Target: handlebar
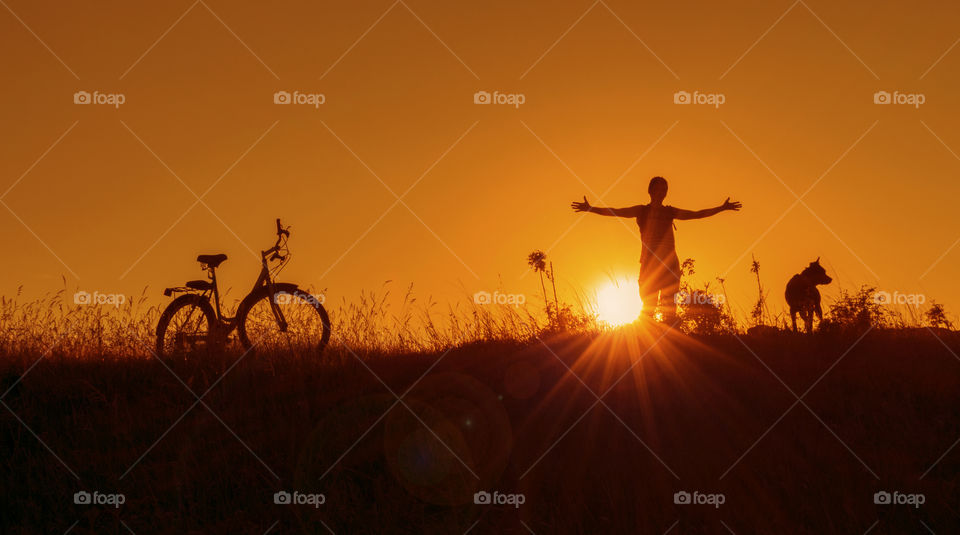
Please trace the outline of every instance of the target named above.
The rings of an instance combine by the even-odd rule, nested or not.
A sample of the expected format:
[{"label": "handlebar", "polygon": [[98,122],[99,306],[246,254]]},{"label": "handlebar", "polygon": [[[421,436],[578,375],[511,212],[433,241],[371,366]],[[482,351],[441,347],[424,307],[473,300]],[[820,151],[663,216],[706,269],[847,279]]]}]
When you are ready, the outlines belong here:
[{"label": "handlebar", "polygon": [[279,254],[281,241],[285,238],[283,237],[289,238],[290,234],[289,228],[284,228],[281,223],[281,221],[278,217],[276,220],[277,233],[277,239],[274,246],[267,250],[261,252],[262,257],[266,258],[269,255],[273,254],[268,260],[273,260],[277,259],[282,260],[286,257]]},{"label": "handlebar", "polygon": [[282,235],[286,235],[288,238],[290,234],[289,230],[284,228],[281,224],[281,220],[278,217],[276,220],[278,238]]}]

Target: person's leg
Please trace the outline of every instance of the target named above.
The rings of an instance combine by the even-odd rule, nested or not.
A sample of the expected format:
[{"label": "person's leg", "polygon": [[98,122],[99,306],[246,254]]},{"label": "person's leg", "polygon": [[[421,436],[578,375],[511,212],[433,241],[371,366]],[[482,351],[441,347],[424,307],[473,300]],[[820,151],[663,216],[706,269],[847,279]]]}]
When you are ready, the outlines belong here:
[{"label": "person's leg", "polygon": [[638,280],[639,288],[639,293],[642,303],[641,316],[648,319],[653,319],[657,304],[658,288],[656,288],[653,280],[649,273],[645,273],[642,269]]},{"label": "person's leg", "polygon": [[675,320],[675,295],[679,288],[679,277],[675,274],[679,273],[679,266],[674,267],[669,263],[656,262],[651,264],[646,270],[641,269],[641,298],[643,302],[643,311],[645,316],[653,318],[658,308],[662,314],[662,321],[672,324]]},{"label": "person's leg", "polygon": [[676,301],[680,286],[680,276],[681,272],[679,262],[676,256],[672,255],[663,262],[657,274],[656,285],[660,293],[660,308],[662,316],[662,321],[666,324],[672,326],[677,323],[677,303]]},{"label": "person's leg", "polygon": [[677,305],[676,301],[680,286],[680,279],[672,274],[668,274],[663,282],[663,286],[661,289],[660,297],[661,308],[663,316],[663,322],[672,326],[678,323],[677,310]]}]

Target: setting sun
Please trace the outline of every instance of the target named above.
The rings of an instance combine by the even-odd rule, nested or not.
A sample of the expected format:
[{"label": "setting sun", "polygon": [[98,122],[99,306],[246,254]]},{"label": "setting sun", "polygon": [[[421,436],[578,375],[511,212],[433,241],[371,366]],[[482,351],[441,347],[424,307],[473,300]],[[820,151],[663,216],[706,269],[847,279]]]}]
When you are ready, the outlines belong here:
[{"label": "setting sun", "polygon": [[642,309],[642,302],[639,295],[637,282],[620,280],[606,283],[597,290],[597,311],[599,320],[614,326],[629,324],[637,319]]}]

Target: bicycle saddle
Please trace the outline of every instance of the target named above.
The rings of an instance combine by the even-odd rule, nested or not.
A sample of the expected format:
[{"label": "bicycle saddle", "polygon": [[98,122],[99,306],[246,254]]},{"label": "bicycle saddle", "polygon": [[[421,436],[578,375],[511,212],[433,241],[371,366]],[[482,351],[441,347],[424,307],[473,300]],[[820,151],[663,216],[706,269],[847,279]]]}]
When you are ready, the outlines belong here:
[{"label": "bicycle saddle", "polygon": [[223,254],[216,254],[212,255],[200,255],[197,257],[197,261],[203,264],[205,264],[212,268],[218,267],[223,261],[227,260],[227,255]]}]

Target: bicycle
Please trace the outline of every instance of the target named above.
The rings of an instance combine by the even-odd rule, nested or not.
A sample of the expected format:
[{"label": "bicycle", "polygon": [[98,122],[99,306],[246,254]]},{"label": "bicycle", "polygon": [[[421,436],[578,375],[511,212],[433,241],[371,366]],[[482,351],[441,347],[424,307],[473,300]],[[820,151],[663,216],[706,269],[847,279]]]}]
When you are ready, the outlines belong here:
[{"label": "bicycle", "polygon": [[[271,350],[286,351],[301,355],[319,356],[329,341],[331,332],[330,321],[321,299],[299,288],[297,284],[275,282],[274,278],[289,262],[291,255],[287,246],[290,232],[277,218],[277,239],[273,247],[261,252],[261,271],[253,288],[241,301],[233,318],[222,314],[216,270],[227,258],[226,254],[198,255],[197,260],[207,272],[207,280],[191,280],[181,287],[165,288],[164,295],[168,297],[179,293],[161,314],[157,327],[157,356],[191,353],[204,350],[215,351],[224,348],[231,333],[236,329],[241,346],[249,352],[254,347],[268,354]],[[270,262],[279,262],[271,269]]]}]

